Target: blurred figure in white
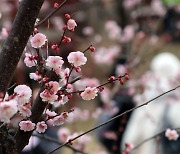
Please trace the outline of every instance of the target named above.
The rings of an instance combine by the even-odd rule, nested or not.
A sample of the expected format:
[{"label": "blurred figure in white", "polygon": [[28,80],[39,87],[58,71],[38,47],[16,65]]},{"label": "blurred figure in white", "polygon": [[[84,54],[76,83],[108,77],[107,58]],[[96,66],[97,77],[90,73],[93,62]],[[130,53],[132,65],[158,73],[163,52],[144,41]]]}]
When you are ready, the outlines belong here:
[{"label": "blurred figure in white", "polygon": [[[136,146],[143,141],[168,128],[172,129],[180,127],[180,94],[180,89],[176,90],[160,98],[149,104],[134,111],[129,122],[126,130],[123,137],[123,141],[121,145],[122,149],[125,149],[125,145],[132,145]],[[156,56],[152,61],[150,67],[150,71],[146,72],[140,80],[140,83],[143,87],[143,93],[135,95],[135,100],[138,106],[139,105],[157,96],[162,93],[171,89],[179,85],[180,83],[180,62],[178,58],[174,55],[170,53],[166,52],[165,53],[161,53]],[[164,133],[160,138],[155,138],[143,144],[139,147],[131,152],[127,153],[136,154],[180,154],[180,141],[171,141],[166,138]]]}]

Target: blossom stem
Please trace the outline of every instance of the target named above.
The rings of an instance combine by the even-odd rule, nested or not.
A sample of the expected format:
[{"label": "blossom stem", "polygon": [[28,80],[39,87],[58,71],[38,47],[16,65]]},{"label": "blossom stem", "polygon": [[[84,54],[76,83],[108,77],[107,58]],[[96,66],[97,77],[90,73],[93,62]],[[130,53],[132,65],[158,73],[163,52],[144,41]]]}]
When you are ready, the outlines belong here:
[{"label": "blossom stem", "polygon": [[54,10],[50,13],[43,19],[37,24],[36,23],[35,28],[38,27],[52,17],[55,13],[59,11],[62,7],[68,0],[64,0],[59,6],[59,7]]}]

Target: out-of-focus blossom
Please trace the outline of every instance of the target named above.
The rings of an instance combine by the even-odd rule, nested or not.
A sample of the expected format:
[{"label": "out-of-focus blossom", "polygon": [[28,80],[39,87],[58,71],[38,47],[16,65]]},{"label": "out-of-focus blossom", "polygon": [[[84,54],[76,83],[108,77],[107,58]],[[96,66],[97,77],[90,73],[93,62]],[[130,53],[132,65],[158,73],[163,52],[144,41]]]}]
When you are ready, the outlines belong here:
[{"label": "out-of-focus blossom", "polygon": [[45,35],[41,33],[38,33],[36,34],[32,37],[30,38],[31,46],[34,48],[40,48],[44,45],[47,40],[46,36]]},{"label": "out-of-focus blossom", "polygon": [[31,115],[31,111],[29,107],[25,104],[26,105],[18,105],[18,109],[20,113],[23,117],[30,117]]},{"label": "out-of-focus blossom", "polygon": [[123,31],[121,38],[120,37],[121,42],[125,43],[130,41],[134,36],[134,31],[135,31],[133,26],[131,25],[127,25]]},{"label": "out-of-focus blossom", "polygon": [[8,33],[7,29],[3,27],[0,33],[0,40],[5,40],[7,38],[8,34]]},{"label": "out-of-focus blossom", "polygon": [[122,31],[120,26],[118,26],[117,22],[112,20],[110,20],[105,23],[105,28],[108,33],[108,37],[113,40],[119,40],[121,36],[121,31]]},{"label": "out-of-focus blossom", "polygon": [[179,135],[176,130],[167,129],[165,133],[165,136],[170,140],[177,140],[179,136]]},{"label": "out-of-focus blossom", "polygon": [[65,127],[61,127],[58,131],[57,135],[58,135],[59,140],[64,143],[65,142],[66,142],[68,137],[70,134],[70,133],[69,129]]},{"label": "out-of-focus blossom", "polygon": [[17,97],[18,104],[22,104],[27,103],[32,95],[32,90],[26,85],[19,85],[15,87],[14,92],[16,95],[16,99]]},{"label": "out-of-focus blossom", "polygon": [[111,46],[107,48],[103,47],[101,47],[97,48],[95,53],[93,54],[95,62],[98,64],[102,64],[109,65],[113,64],[114,61],[118,56],[121,51],[121,48],[119,46],[113,45],[115,46]]},{"label": "out-of-focus blossom", "polygon": [[67,58],[69,63],[73,64],[75,67],[78,67],[82,65],[86,64],[87,60],[87,58],[83,55],[85,54],[79,51],[75,52],[71,52],[68,56]]},{"label": "out-of-focus blossom", "polygon": [[12,118],[17,112],[18,111],[17,104],[16,100],[11,100],[9,101],[1,102],[0,105],[0,121],[3,122],[8,123],[10,122],[10,118]]},{"label": "out-of-focus blossom", "polygon": [[94,31],[92,27],[88,26],[86,27],[84,27],[82,31],[84,35],[88,36],[92,35]]}]

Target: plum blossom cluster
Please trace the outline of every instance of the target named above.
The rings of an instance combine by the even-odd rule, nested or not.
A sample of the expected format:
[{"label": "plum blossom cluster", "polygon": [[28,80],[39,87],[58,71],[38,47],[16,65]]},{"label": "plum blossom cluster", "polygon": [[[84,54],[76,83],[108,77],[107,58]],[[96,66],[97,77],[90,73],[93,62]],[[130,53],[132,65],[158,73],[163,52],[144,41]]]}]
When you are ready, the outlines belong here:
[{"label": "plum blossom cluster", "polygon": [[[87,62],[87,58],[85,54],[86,51],[94,52],[96,48],[91,45],[84,51],[76,51],[70,52],[68,56],[64,59],[60,56],[58,54],[54,55],[50,55],[44,48],[45,44],[48,43],[47,36],[39,31],[36,27],[33,33],[29,40],[31,48],[27,47],[25,55],[24,62],[27,67],[34,68],[35,71],[29,74],[30,79],[37,81],[41,86],[41,91],[39,95],[42,101],[42,103],[46,104],[41,121],[36,123],[31,120],[32,92],[31,88],[26,85],[19,85],[14,88],[14,93],[11,95],[1,99],[0,106],[0,122],[11,123],[13,118],[17,115],[21,116],[19,123],[19,129],[26,132],[31,131],[36,131],[39,133],[44,133],[48,127],[63,125],[66,122],[72,122],[80,116],[82,120],[86,120],[90,115],[90,113],[86,111],[81,112],[76,108],[69,111],[65,111],[61,113],[57,113],[51,108],[49,108],[50,104],[54,108],[60,107],[64,105],[76,94],[77,94],[85,101],[93,100],[97,97],[98,93],[103,91],[106,84],[112,83],[119,80],[120,84],[124,84],[123,77],[126,81],[129,78],[127,73],[123,76],[116,77],[112,76],[107,80],[107,82],[101,85],[98,80],[94,78],[92,79],[85,78],[81,80],[80,75],[81,69]],[[62,43],[71,43],[71,38],[65,35],[66,31],[73,32],[77,26],[76,22],[69,14],[65,14],[65,18],[67,19],[67,22],[63,29],[64,31],[63,35],[59,43],[51,45],[51,49],[57,51]],[[77,133],[71,135],[67,129],[59,130],[59,136],[61,136],[61,141],[64,142],[72,139],[79,134]],[[89,141],[89,138],[84,136],[76,143],[79,148],[83,150],[85,143]],[[93,116],[95,118],[102,113],[99,109]],[[69,63],[68,67],[64,66],[65,62]],[[31,49],[34,51],[32,53]],[[76,115],[74,114],[79,113]]]},{"label": "plum blossom cluster", "polygon": [[14,88],[14,94],[10,95],[11,96],[6,95],[4,99],[1,100],[0,105],[0,120],[1,122],[10,123],[11,118],[17,113],[21,114],[24,117],[29,117],[31,114],[31,109],[30,111],[31,106],[29,102],[32,95],[32,91],[29,86],[23,85],[19,85]]}]

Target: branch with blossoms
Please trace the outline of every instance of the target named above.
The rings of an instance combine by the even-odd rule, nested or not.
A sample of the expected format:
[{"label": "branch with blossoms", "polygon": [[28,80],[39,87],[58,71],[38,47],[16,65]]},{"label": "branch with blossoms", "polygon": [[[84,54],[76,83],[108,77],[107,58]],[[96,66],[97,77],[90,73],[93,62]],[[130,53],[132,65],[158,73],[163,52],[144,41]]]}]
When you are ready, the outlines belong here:
[{"label": "branch with blossoms", "polygon": [[[97,93],[103,91],[103,87],[107,84],[112,83],[118,80],[122,84],[124,83],[123,78],[127,79],[128,81],[129,77],[127,73],[123,76],[115,77],[113,76],[109,78],[107,82],[103,84],[96,87],[87,87],[83,90],[73,91],[73,83],[74,83],[81,78],[78,76],[74,78],[72,75],[74,72],[79,73],[81,72],[81,66],[85,65],[87,61],[87,57],[83,54],[87,51],[95,52],[95,48],[91,45],[86,49],[82,52],[80,51],[72,52],[68,55],[67,60],[69,63],[71,68],[63,68],[64,61],[62,57],[58,56],[53,56],[45,55],[47,56],[46,60],[42,54],[43,50],[43,46],[47,43],[47,36],[39,32],[37,28],[35,28],[29,40],[31,47],[34,52],[33,54],[29,46],[26,51],[30,50],[31,51],[25,53],[25,57],[24,62],[28,68],[35,67],[36,71],[29,74],[30,79],[34,80],[40,84],[40,91],[34,103],[31,102],[32,92],[31,88],[26,85],[17,85],[14,89],[14,93],[10,95],[7,94],[2,96],[1,100],[0,109],[0,121],[7,126],[11,123],[13,118],[17,115],[21,115],[21,119],[19,122],[19,131],[14,130],[15,132],[15,152],[21,152],[23,148],[27,145],[33,131],[37,131],[39,133],[44,133],[49,126],[56,126],[64,124],[67,120],[71,111],[69,112],[64,111],[62,114],[58,114],[54,111],[50,111],[49,105],[59,104],[60,105],[64,105],[72,98],[73,94],[77,93],[81,96],[83,100],[90,100],[94,99],[97,95]],[[68,31],[73,32],[77,25],[74,19],[72,19],[70,15],[66,14],[67,23],[65,26],[63,34],[59,44],[58,44],[57,48],[52,47],[53,50],[57,50],[62,43],[71,43],[65,35],[65,32]],[[25,4],[22,1],[21,5]],[[23,138],[23,141],[18,139]],[[61,6],[66,2],[64,1]]]},{"label": "branch with blossoms", "polygon": [[[105,85],[113,83],[117,81],[122,85],[123,85],[125,81],[129,79],[128,73],[122,74],[118,77],[112,76],[104,83],[98,86],[87,86],[82,90],[75,89],[74,82],[81,80],[81,67],[87,63],[87,58],[84,54],[88,51],[94,52],[96,48],[91,45],[83,51],[70,52],[67,58],[70,67],[64,67],[65,59],[58,55],[54,56],[48,53],[45,55],[47,49],[42,48],[49,43],[46,35],[40,33],[37,27],[52,17],[68,0],[64,0],[61,4],[55,3],[54,6],[54,10],[38,24],[34,25],[44,0],[38,0],[34,1],[28,0],[22,0],[16,17],[13,24],[12,29],[4,45],[0,54],[0,123],[0,153],[20,153],[28,143],[33,131],[37,131],[39,133],[44,133],[49,127],[62,125],[68,121],[74,111],[73,109],[59,113],[52,110],[53,106],[57,107],[66,104],[75,94],[79,94],[82,99],[86,101],[93,100],[98,94],[98,93],[103,91]],[[25,63],[27,67],[34,67],[35,71],[29,74],[30,79],[35,80],[40,86],[40,90],[34,102],[32,99],[32,89],[26,85],[18,85],[9,88],[14,90],[13,94],[8,94],[7,89],[19,60],[26,45],[27,45],[28,39],[31,46],[26,48],[24,63]],[[51,50],[57,51],[63,43],[70,43],[72,39],[68,36],[66,36],[68,31],[72,32],[76,29],[77,25],[76,21],[69,14],[65,14],[66,21],[60,41],[51,46]],[[121,114],[98,126],[83,133],[76,133],[72,134],[68,133],[70,137],[67,142],[59,147],[58,149],[66,145],[71,144],[78,138],[83,137],[88,133],[107,124],[117,118],[147,104],[161,96],[178,88],[177,86],[176,88],[164,93],[140,106],[131,109]],[[18,124],[18,130],[12,127],[13,121],[16,116],[20,117]],[[84,147],[84,140],[77,144],[83,149]],[[10,132],[10,126],[14,130]],[[86,141],[89,140],[87,136]],[[84,151],[80,151],[79,152],[84,153]]]},{"label": "branch with blossoms", "polygon": [[[127,114],[128,113],[140,108],[147,105],[157,99],[169,93],[178,89],[179,87],[180,89],[180,86],[178,86],[174,88],[165,92],[150,100],[140,105],[126,111],[116,116],[101,124],[91,129],[90,129],[87,131],[75,137],[70,139],[66,142],[57,148],[49,152],[48,154],[50,154],[63,147],[69,144],[71,145],[74,143],[72,142],[83,136],[105,125],[106,125],[116,119],[122,117],[122,116]],[[170,132],[169,134],[171,134]]]}]

